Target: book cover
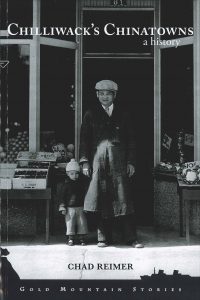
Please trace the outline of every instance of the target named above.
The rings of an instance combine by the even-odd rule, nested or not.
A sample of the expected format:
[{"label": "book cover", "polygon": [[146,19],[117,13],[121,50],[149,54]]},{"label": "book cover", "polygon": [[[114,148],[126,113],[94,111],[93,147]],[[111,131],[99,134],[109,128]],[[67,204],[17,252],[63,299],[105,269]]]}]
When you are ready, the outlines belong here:
[{"label": "book cover", "polygon": [[[1,270],[0,293],[2,300],[23,299],[77,299],[81,298],[106,299],[116,298],[131,299],[200,299],[200,244],[199,239],[200,215],[200,120],[200,2],[196,0],[115,0],[0,0],[0,189],[1,211]],[[74,245],[69,245],[69,224],[60,205],[64,183],[69,181],[65,174],[74,158],[80,163],[81,173],[85,173],[87,185],[84,208],[88,231],[83,243],[81,234],[86,232],[77,223],[75,229],[78,233],[73,241]],[[106,240],[100,238],[102,221],[106,230]],[[126,202],[126,183],[131,196],[131,203]],[[135,238],[127,245],[129,231]],[[102,192],[101,202],[93,209],[99,196]],[[83,189],[75,188],[74,195]],[[79,174],[79,165],[75,169]],[[107,112],[102,109],[109,107]]]}]

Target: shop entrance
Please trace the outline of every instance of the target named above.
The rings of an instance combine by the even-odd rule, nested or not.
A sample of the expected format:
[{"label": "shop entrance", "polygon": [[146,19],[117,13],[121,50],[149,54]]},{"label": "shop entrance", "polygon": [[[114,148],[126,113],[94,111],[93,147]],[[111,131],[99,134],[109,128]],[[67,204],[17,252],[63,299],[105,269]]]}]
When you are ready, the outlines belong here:
[{"label": "shop entrance", "polygon": [[153,181],[152,177],[153,159],[154,112],[153,95],[153,74],[154,70],[153,65],[153,59],[131,59],[125,58],[121,59],[90,58],[84,59],[83,66],[83,115],[85,110],[96,101],[96,96],[94,88],[96,82],[103,79],[111,79],[118,83],[119,87],[119,91],[115,101],[119,101],[124,106],[128,108],[132,116],[132,125],[136,129],[137,149],[137,157],[136,174],[132,183],[136,209],[137,213],[137,224],[144,225],[151,225],[153,221]]},{"label": "shop entrance", "polygon": [[[110,79],[115,81],[119,86],[119,90],[116,101],[127,107],[132,115],[133,126],[136,130],[137,146],[137,163],[136,167],[137,171],[136,175],[132,183],[137,214],[137,223],[143,225],[149,225],[153,223],[153,186],[152,171],[154,159],[154,83],[154,69],[153,50],[148,37],[132,32],[133,27],[138,29],[152,27],[154,24],[154,14],[152,10],[133,10],[129,8],[118,11],[109,8],[101,10],[83,10],[83,25],[87,27],[92,23],[98,24],[99,35],[84,36],[82,41],[83,55],[83,76],[82,78],[83,88],[82,109],[83,115],[85,111],[96,99],[94,87],[96,82],[103,79]],[[143,42],[147,38],[146,43]]]},{"label": "shop entrance", "polygon": [[137,157],[136,174],[132,182],[137,219],[137,224],[142,225],[153,225],[153,181],[152,172],[154,161],[154,58],[153,50],[150,40],[150,36],[144,36],[139,33],[133,32],[132,28],[138,29],[154,27],[154,11],[148,9],[136,10],[129,8],[124,8],[120,10],[113,8],[105,8],[103,9],[83,9],[83,25],[88,28],[93,22],[98,28],[99,34],[93,34],[83,37],[82,43],[83,55],[83,65],[82,82],[83,86],[82,109],[83,114],[90,105],[95,101],[97,101],[94,87],[96,82],[103,79],[110,79],[114,81],[119,85],[119,89],[116,100],[128,108],[132,116],[132,125],[136,129]]}]

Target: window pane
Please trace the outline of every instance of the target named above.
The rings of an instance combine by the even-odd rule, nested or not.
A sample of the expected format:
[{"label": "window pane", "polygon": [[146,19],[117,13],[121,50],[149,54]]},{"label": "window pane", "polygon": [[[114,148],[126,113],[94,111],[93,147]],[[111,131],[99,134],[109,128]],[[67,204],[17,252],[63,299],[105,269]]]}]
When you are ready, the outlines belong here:
[{"label": "window pane", "polygon": [[[162,96],[161,100],[162,104],[161,108],[162,126],[162,135],[165,139],[164,135],[167,134],[172,140],[170,149],[167,149],[166,145],[162,146],[162,160],[169,160],[179,162],[181,153],[178,144],[178,138],[183,135],[183,149],[185,161],[193,160],[193,150],[192,142],[190,143],[185,140],[192,139],[194,131],[193,124],[193,45],[180,47],[162,50],[162,91]],[[188,138],[184,135],[189,134]]]},{"label": "window pane", "polygon": [[41,3],[41,27],[47,27],[47,29],[51,27],[61,27],[65,28],[66,27],[65,33],[59,35],[54,29],[54,35],[50,35],[46,37],[49,37],[75,41],[75,35],[71,35],[70,32],[67,35],[66,32],[67,32],[69,27],[72,27],[74,33],[74,29],[76,25],[76,1],[72,0],[58,0],[60,1],[52,0],[42,0]]},{"label": "window pane", "polygon": [[[184,28],[193,27],[193,1],[191,0],[162,0],[161,3],[161,26],[164,27],[179,27]],[[172,39],[174,38],[188,36],[188,33],[186,29],[186,35],[182,33],[173,35],[165,35],[161,36],[161,38],[166,39]]]},{"label": "window pane", "polygon": [[32,26],[33,5],[33,0],[16,0],[18,1],[9,0],[5,1],[1,0],[0,3],[1,7],[0,11],[1,21],[0,20],[1,29],[7,29],[8,24],[12,23],[16,23],[21,27],[27,26],[30,27]]},{"label": "window pane", "polygon": [[75,137],[74,138],[75,132],[75,89],[74,85],[75,79],[75,52],[72,50],[46,46],[41,46],[41,150],[50,151],[52,150],[52,145],[56,143],[62,143],[66,146],[70,144],[74,145]]},{"label": "window pane", "polygon": [[33,0],[17,0],[19,1],[8,0],[8,18],[9,22],[7,23],[15,23],[19,24],[20,27],[24,27],[25,26],[30,27],[32,26],[33,10]]},{"label": "window pane", "polygon": [[6,156],[2,155],[1,162],[15,162],[18,152],[28,150],[28,137],[29,115],[29,46],[27,45],[19,46],[0,46],[0,60],[8,60],[9,64],[4,68],[0,68],[1,88],[0,87],[1,99],[0,107],[1,115],[1,126],[0,130],[1,138],[1,145],[6,153]]},{"label": "window pane", "polygon": [[[99,27],[100,35],[95,35],[93,34],[84,36],[84,55],[89,55],[93,53],[114,53],[116,56],[116,53],[143,53],[147,54],[152,55],[152,51],[150,43],[150,35],[141,35],[142,27],[153,27],[154,22],[153,19],[153,12],[144,12],[139,11],[135,12],[121,11],[120,12],[112,11],[107,12],[105,11],[96,12],[92,11],[85,11],[84,14],[84,27],[91,27],[92,22]],[[132,34],[131,27],[139,28],[139,35],[136,33]],[[107,33],[103,31],[105,26],[107,26]],[[105,25],[110,23],[112,25]],[[146,40],[146,43],[143,42]]]}]

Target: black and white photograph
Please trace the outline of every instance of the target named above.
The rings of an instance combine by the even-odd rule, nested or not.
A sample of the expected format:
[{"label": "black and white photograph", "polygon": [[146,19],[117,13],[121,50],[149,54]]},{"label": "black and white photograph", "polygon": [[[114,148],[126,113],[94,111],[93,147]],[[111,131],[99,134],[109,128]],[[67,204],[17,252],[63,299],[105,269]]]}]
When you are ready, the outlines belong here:
[{"label": "black and white photograph", "polygon": [[158,300],[167,299],[196,300],[200,298],[200,0],[0,0],[0,207],[1,223],[0,300],[42,299],[109,299]]}]

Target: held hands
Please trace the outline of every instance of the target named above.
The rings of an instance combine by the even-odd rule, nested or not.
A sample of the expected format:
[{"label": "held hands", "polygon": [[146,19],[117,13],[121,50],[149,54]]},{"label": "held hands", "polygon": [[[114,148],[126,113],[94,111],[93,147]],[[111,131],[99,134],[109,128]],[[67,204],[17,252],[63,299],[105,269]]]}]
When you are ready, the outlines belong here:
[{"label": "held hands", "polygon": [[67,211],[66,207],[65,207],[64,203],[63,203],[59,205],[59,211],[62,215],[66,215]]},{"label": "held hands", "polygon": [[129,178],[133,176],[135,172],[135,167],[131,164],[127,164],[127,174]]},{"label": "held hands", "polygon": [[91,172],[91,170],[90,166],[88,162],[84,162],[86,163],[83,163],[83,167],[82,171],[84,175],[89,177]]},{"label": "held hands", "polygon": [[[86,162],[83,164],[83,168],[82,170],[84,175],[89,177],[90,175],[91,170],[90,166],[88,162]],[[127,174],[130,178],[131,177],[134,175],[135,171],[135,167],[131,164],[127,164]]]}]

